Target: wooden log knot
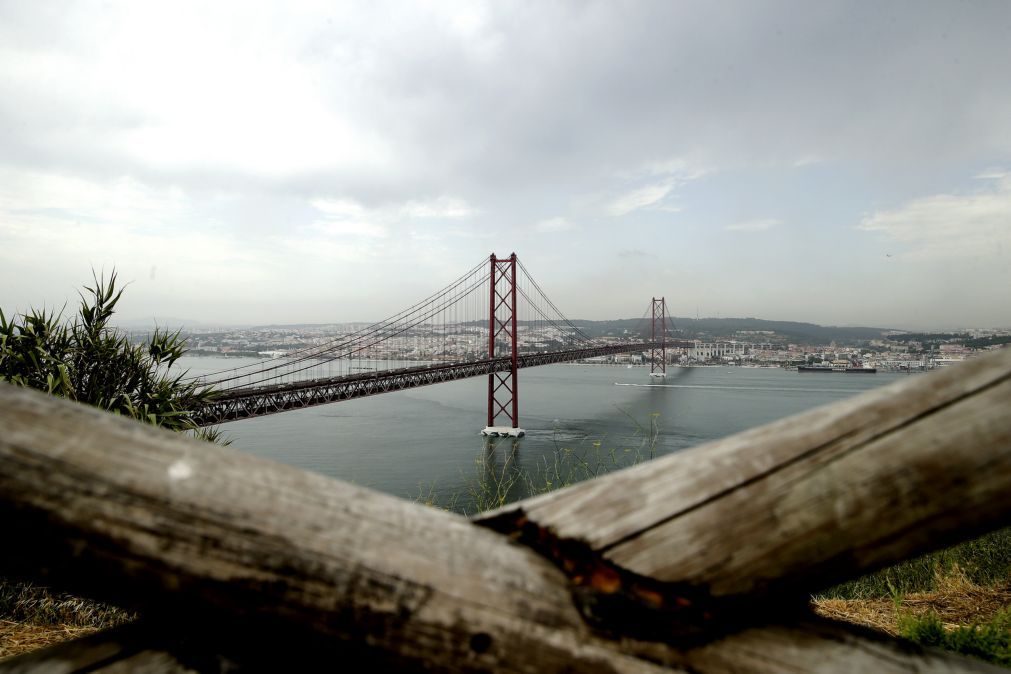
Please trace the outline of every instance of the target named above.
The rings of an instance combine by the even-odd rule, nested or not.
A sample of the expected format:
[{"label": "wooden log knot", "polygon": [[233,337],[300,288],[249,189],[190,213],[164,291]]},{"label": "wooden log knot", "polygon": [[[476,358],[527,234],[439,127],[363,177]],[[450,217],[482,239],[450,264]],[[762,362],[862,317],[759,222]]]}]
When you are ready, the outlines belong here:
[{"label": "wooden log knot", "polygon": [[763,601],[760,607],[746,596],[736,595],[716,597],[703,585],[680,581],[676,582],[660,581],[619,566],[581,540],[560,538],[550,527],[539,525],[528,517],[520,507],[475,522],[530,548],[556,565],[570,581],[573,601],[588,626],[602,637],[613,639],[630,638],[688,648],[700,646],[749,627],[811,616],[807,594],[779,598],[772,604]]}]

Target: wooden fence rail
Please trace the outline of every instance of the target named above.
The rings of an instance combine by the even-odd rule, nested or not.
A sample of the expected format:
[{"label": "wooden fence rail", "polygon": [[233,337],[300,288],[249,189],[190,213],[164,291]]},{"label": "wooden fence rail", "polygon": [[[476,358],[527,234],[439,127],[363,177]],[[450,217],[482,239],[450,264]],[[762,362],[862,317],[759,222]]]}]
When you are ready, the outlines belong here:
[{"label": "wooden fence rail", "polygon": [[223,448],[193,441],[32,391],[0,385],[0,518],[5,530],[0,575],[27,578],[141,612],[143,621],[1,663],[0,671],[222,671],[286,669],[317,663],[414,671],[616,672],[845,671],[990,671],[988,665],[918,648],[810,615],[806,604],[811,591],[1011,522],[1011,349],[933,374],[906,380],[845,401],[507,507],[472,520]]}]

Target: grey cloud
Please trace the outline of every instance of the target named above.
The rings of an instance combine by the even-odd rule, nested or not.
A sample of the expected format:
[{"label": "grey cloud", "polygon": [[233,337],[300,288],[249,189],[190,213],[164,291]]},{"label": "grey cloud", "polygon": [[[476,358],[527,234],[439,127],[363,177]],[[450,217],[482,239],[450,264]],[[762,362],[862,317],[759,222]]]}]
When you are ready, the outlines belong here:
[{"label": "grey cloud", "polygon": [[636,13],[616,4],[567,4],[542,13],[541,6],[494,5],[503,46],[497,59],[479,66],[444,45],[424,43],[424,49],[411,55],[415,68],[392,67],[380,72],[382,85],[392,97],[400,94],[428,114],[407,117],[413,124],[390,128],[408,145],[422,145],[430,138],[439,168],[466,182],[518,187],[550,177],[562,184],[592,179],[596,173],[669,156],[686,156],[717,165],[775,161],[791,162],[809,155],[913,164],[971,158],[980,151],[1011,150],[1005,119],[1011,107],[1011,93],[1002,84],[1011,53],[1006,3],[975,5],[972,13],[943,3],[892,3],[881,7],[800,3],[644,3]]},{"label": "grey cloud", "polygon": [[[463,2],[457,9],[479,15],[459,26],[450,3],[423,9],[411,3],[326,3],[312,12],[272,3],[217,4],[173,29],[160,71],[148,73],[153,94],[176,92],[199,123],[201,107],[230,101],[229,76],[248,79],[247,87],[278,85],[261,72],[284,60],[303,79],[322,109],[357,132],[377,140],[376,157],[355,155],[331,140],[339,134],[327,117],[304,143],[327,148],[327,153],[276,169],[268,141],[297,134],[299,121],[280,113],[238,140],[244,154],[204,157],[199,140],[181,138],[177,161],[159,161],[134,146],[136,133],[159,124],[159,110],[130,94],[137,81],[129,79],[90,83],[100,55],[112,72],[145,49],[145,38],[163,30],[157,20],[185,10],[187,5],[155,5],[160,16],[142,21],[125,51],[101,55],[102,48],[123,36],[122,16],[139,11],[134,4],[0,3],[0,170],[80,176],[99,183],[127,177],[159,189],[179,188],[186,193],[189,226],[232,231],[237,241],[311,225],[318,216],[309,204],[314,199],[351,199],[369,213],[393,213],[443,199],[466,203],[468,215],[446,223],[384,221],[394,242],[414,229],[430,240],[453,241],[454,253],[468,263],[495,243],[539,260],[547,280],[566,284],[565,250],[548,250],[531,223],[568,223],[581,244],[599,246],[599,259],[629,261],[628,236],[686,257],[677,264],[706,268],[699,286],[745,304],[737,277],[747,265],[703,261],[713,243],[692,229],[755,222],[774,214],[792,223],[789,211],[770,204],[754,209],[736,194],[721,194],[702,206],[684,193],[699,186],[684,182],[700,171],[719,176],[777,166],[844,166],[870,183],[837,198],[852,209],[886,213],[930,195],[958,192],[953,172],[1011,165],[1011,95],[1006,70],[1011,60],[1011,8],[1005,0],[981,0],[965,5],[930,0],[877,3],[778,1],[761,2],[643,1],[630,4],[607,2]],[[190,82],[171,82],[175,58],[217,59],[239,56],[236,73],[223,68],[221,89],[200,92]],[[651,268],[628,271],[619,266],[606,271],[614,296],[634,292]],[[241,108],[225,119],[211,116],[198,130],[211,140],[244,120]],[[73,66],[65,78],[50,80],[36,67],[57,56]],[[747,240],[787,235],[786,226],[758,232]],[[805,285],[795,272],[781,285],[789,290]],[[201,43],[191,39],[198,28],[212,36]],[[699,210],[736,200],[732,209]],[[663,196],[649,188],[670,183]],[[286,94],[265,90],[266,101]],[[689,269],[679,285],[695,282]],[[815,209],[804,220],[819,223]]]},{"label": "grey cloud", "polygon": [[[503,188],[522,193],[548,184],[567,192],[643,162],[681,156],[718,166],[745,162],[792,161],[811,155],[867,161],[909,163],[971,160],[982,151],[1011,152],[1011,136],[1004,121],[1011,115],[1011,91],[1004,84],[1011,53],[1011,22],[1006,2],[975,2],[970,12],[949,3],[899,2],[879,6],[792,2],[754,3],[646,2],[630,7],[612,3],[491,3],[486,28],[467,38],[452,34],[436,17],[395,3],[359,13],[335,12],[328,22],[316,17],[295,17],[292,44],[331,101],[361,123],[370,125],[400,149],[396,170],[377,173],[319,169],[267,177],[235,167],[186,167],[177,173],[142,164],[115,147],[116,132],[145,123],[140,112],[121,109],[115,100],[85,100],[83,108],[65,110],[40,81],[36,97],[0,96],[0,153],[6,162],[57,163],[80,170],[135,173],[147,179],[241,188],[332,194],[343,191],[367,203],[439,194],[448,186],[487,199]],[[100,34],[109,18],[102,12],[70,11],[74,24],[45,9],[33,11],[11,4],[4,13],[4,39],[37,53],[68,47],[86,59],[89,26]]]}]

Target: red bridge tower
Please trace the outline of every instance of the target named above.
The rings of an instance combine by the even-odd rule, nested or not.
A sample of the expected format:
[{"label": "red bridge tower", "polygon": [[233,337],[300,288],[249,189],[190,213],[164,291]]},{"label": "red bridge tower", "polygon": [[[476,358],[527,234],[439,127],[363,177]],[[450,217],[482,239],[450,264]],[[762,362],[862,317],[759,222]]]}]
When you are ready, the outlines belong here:
[{"label": "red bridge tower", "polygon": [[[507,353],[497,353],[497,344],[508,353],[510,360],[509,370],[490,372],[488,383],[488,423],[482,435],[522,437],[525,433],[518,425],[518,362],[517,339],[517,289],[516,285],[517,259],[514,252],[507,258],[501,259],[492,254],[490,258],[490,279],[489,358],[501,357]],[[496,421],[501,415],[508,424],[496,425]]]},{"label": "red bridge tower", "polygon": [[652,327],[651,334],[650,377],[665,377],[667,360],[666,351],[667,332],[666,327],[666,306],[664,297],[658,298],[653,297],[652,302]]}]

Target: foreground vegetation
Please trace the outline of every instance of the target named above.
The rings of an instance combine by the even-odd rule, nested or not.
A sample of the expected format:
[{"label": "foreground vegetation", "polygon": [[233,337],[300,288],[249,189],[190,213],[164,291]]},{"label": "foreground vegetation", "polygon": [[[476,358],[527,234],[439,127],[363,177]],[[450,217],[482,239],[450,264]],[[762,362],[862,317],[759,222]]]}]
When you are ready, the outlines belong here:
[{"label": "foreground vegetation", "polygon": [[[999,569],[980,564],[974,565],[982,577],[993,578],[987,585],[974,582],[956,565],[946,569],[938,564],[927,588],[903,594],[892,588],[887,595],[874,594],[870,588],[880,586],[863,584],[860,598],[842,599],[830,592],[813,599],[814,610],[823,616],[868,627],[927,646],[945,649],[1001,665],[1011,666],[1009,643],[1011,635],[1011,585],[1006,577],[1001,578]],[[962,548],[993,544],[994,534],[929,556],[935,560],[962,554]],[[925,579],[906,576],[907,567],[900,565],[881,572],[894,578],[902,578],[911,588]]]},{"label": "foreground vegetation", "polygon": [[40,648],[72,638],[80,637],[98,630],[116,626],[133,619],[133,616],[115,607],[66,594],[53,592],[47,588],[28,583],[0,581],[0,658]]},{"label": "foreground vegetation", "polygon": [[[193,420],[193,411],[213,398],[214,392],[185,379],[185,373],[171,373],[172,366],[186,350],[178,332],[155,331],[145,343],[133,344],[126,335],[109,325],[123,291],[116,288],[117,276],[113,271],[108,280],[97,275],[92,286],[85,286],[77,314],[65,321],[62,312],[35,308],[7,317],[0,308],[0,382],[41,390],[52,395],[100,407],[111,412],[171,430],[188,432],[196,437],[228,444],[215,429],[198,429]],[[117,608],[52,591],[32,584],[0,579],[0,658],[125,622],[133,617]]]},{"label": "foreground vegetation", "polygon": [[900,633],[905,637],[921,645],[940,648],[1011,668],[1011,607],[1006,607],[985,621],[965,626],[948,627],[937,614],[932,612],[922,616],[908,616],[900,620]]},{"label": "foreground vegetation", "polygon": [[966,542],[898,564],[862,578],[842,584],[826,592],[824,596],[842,599],[854,599],[900,597],[911,594],[938,591],[948,577],[961,577],[976,586],[991,587],[1007,585],[1011,579],[1011,528],[996,531]]},{"label": "foreground vegetation", "polygon": [[1011,668],[1011,527],[898,564],[862,578],[842,584],[813,599],[815,609],[824,616],[863,625],[928,646],[945,649]]},{"label": "foreground vegetation", "polygon": [[563,442],[555,430],[553,452],[530,466],[522,464],[519,457],[520,442],[512,438],[489,438],[486,442],[486,452],[476,459],[473,473],[464,476],[465,488],[461,491],[442,492],[433,485],[423,488],[415,500],[426,505],[469,515],[495,509],[512,502],[559,489],[655,458],[659,436],[659,414],[653,413],[644,425],[621,408],[635,429],[632,435],[611,446],[607,439],[584,438],[575,442]]},{"label": "foreground vegetation", "polygon": [[52,395],[92,405],[154,425],[178,431],[191,431],[204,437],[216,438],[217,434],[197,431],[192,412],[211,400],[215,393],[185,378],[185,372],[170,373],[172,366],[185,351],[185,343],[178,332],[155,331],[145,344],[132,344],[126,334],[110,326],[110,321],[124,290],[116,288],[117,275],[113,271],[108,280],[96,275],[93,285],[84,287],[78,312],[71,320],[64,320],[61,312],[36,308],[7,318],[0,308],[0,381],[44,391]]}]

